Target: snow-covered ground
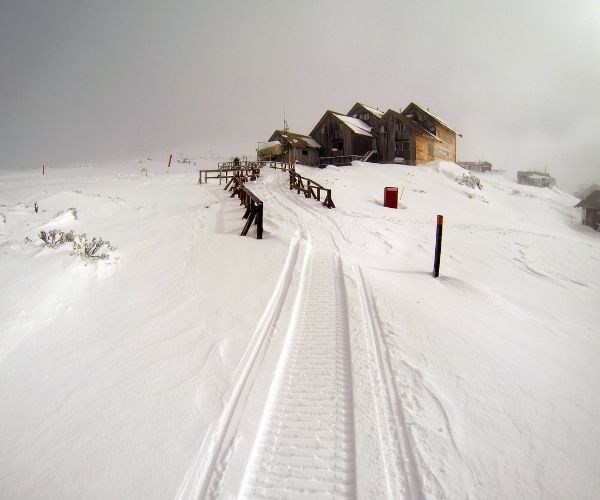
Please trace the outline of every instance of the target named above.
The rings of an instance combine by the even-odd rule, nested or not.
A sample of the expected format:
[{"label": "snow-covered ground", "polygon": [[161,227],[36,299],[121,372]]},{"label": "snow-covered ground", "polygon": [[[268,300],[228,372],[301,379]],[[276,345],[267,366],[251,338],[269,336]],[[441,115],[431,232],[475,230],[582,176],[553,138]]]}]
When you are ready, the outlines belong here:
[{"label": "snow-covered ground", "polygon": [[[560,191],[521,186],[499,173],[482,174],[482,191],[456,183],[461,168],[444,162],[417,167],[355,163],[352,167],[298,170],[333,190],[334,210],[289,191],[287,174],[267,168],[249,187],[265,202],[265,238],[240,237],[242,208],[217,182],[198,186],[196,166],[176,164],[168,174],[163,161],[139,160],[111,164],[50,168],[45,176],[35,172],[0,172],[0,498],[137,498],[268,497],[453,498],[597,498],[600,481],[600,234],[581,226],[575,198]],[[105,238],[116,248],[105,261],[85,262],[67,246],[45,248],[37,233],[51,228]],[[441,278],[431,278],[436,214],[445,217]],[[382,207],[384,186],[399,186],[402,196],[398,211]]]}]

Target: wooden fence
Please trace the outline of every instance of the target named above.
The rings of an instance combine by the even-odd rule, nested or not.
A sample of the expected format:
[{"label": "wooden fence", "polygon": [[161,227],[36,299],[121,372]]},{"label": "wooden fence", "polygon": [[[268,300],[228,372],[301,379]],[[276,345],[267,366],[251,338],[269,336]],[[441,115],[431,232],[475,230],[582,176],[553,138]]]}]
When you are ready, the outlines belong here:
[{"label": "wooden fence", "polygon": [[199,170],[199,179],[198,184],[202,184],[204,179],[204,183],[208,183],[208,179],[219,179],[219,184],[221,184],[223,180],[228,181],[235,176],[243,177],[252,180],[256,180],[260,175],[260,167],[251,167],[249,166],[239,167],[233,168],[227,168],[227,167],[215,169],[203,169]]},{"label": "wooden fence", "polygon": [[253,222],[255,222],[257,227],[257,239],[262,239],[263,231],[263,202],[244,185],[248,178],[234,175],[224,188],[224,191],[228,189],[232,191],[231,197],[237,196],[240,200],[240,205],[244,205],[246,209],[243,219],[246,219],[246,223],[242,229],[241,236],[246,236]]},{"label": "wooden fence", "polygon": [[289,171],[290,181],[290,190],[296,190],[299,195],[302,190],[306,198],[313,198],[321,202],[321,193],[324,192],[325,196],[322,204],[328,208],[336,208],[331,197],[331,189],[325,188],[311,179],[301,176],[293,171]]}]

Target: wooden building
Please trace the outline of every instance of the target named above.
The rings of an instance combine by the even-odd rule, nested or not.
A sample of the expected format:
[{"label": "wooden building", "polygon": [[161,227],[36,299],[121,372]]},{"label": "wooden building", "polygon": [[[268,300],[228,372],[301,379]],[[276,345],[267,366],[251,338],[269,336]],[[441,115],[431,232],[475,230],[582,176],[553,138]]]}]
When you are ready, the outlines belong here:
[{"label": "wooden building", "polygon": [[376,146],[380,156],[380,161],[386,163],[394,162],[415,165],[438,159],[450,161],[456,161],[456,132],[438,119],[424,118],[434,115],[419,113],[420,122],[417,118],[416,110],[409,114],[390,109],[383,116],[375,130],[376,139]]},{"label": "wooden building", "polygon": [[264,147],[259,147],[257,151],[258,160],[267,160],[278,161],[286,163],[295,163],[296,161],[303,165],[314,166],[319,166],[319,158],[320,144],[311,137],[300,134],[282,130],[276,130],[272,135],[267,143],[262,143]]},{"label": "wooden building", "polygon": [[592,192],[575,206],[577,208],[582,208],[582,224],[591,227],[596,230],[600,230],[600,189]]},{"label": "wooden building", "polygon": [[347,116],[358,119],[369,125],[372,129],[378,125],[385,112],[369,106],[357,102],[350,110],[347,114]]},{"label": "wooden building", "polygon": [[371,126],[359,119],[328,110],[322,117],[309,135],[322,146],[321,151],[321,157],[334,163],[334,158],[349,158],[353,156],[359,156],[361,157],[374,148],[374,138],[371,132]]}]

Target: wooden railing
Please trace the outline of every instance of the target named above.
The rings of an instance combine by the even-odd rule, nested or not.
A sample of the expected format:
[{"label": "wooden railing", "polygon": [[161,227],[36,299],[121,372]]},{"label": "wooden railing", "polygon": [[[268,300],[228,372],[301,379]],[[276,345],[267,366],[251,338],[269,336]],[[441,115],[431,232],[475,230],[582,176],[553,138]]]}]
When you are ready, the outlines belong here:
[{"label": "wooden railing", "polygon": [[344,156],[322,157],[319,158],[319,166],[323,167],[329,165],[342,166],[347,165],[351,165],[351,161],[358,160],[361,158],[359,155],[346,155]]},{"label": "wooden railing", "polygon": [[244,184],[248,179],[246,177],[234,175],[225,187],[224,190],[228,189],[232,191],[231,197],[237,196],[240,200],[240,205],[244,205],[246,209],[243,219],[246,219],[246,223],[242,229],[241,236],[246,236],[253,222],[255,222],[257,227],[257,239],[262,239],[263,231],[263,202],[247,188]]},{"label": "wooden railing", "polygon": [[281,170],[285,172],[291,171],[295,171],[295,164],[291,163],[290,163],[273,162],[269,164],[270,168]]},{"label": "wooden railing", "polygon": [[331,189],[325,188],[311,179],[301,176],[293,171],[289,171],[290,179],[290,190],[296,190],[299,195],[302,191],[306,198],[313,198],[321,202],[321,193],[324,192],[325,196],[322,204],[328,208],[336,208],[331,197]]},{"label": "wooden railing", "polygon": [[254,180],[260,176],[260,167],[254,166],[253,167],[249,166],[240,167],[232,168],[225,167],[216,169],[203,169],[199,170],[199,179],[198,184],[202,184],[204,179],[204,183],[208,183],[208,179],[219,179],[219,184],[221,184],[223,180],[228,181],[236,175]]}]

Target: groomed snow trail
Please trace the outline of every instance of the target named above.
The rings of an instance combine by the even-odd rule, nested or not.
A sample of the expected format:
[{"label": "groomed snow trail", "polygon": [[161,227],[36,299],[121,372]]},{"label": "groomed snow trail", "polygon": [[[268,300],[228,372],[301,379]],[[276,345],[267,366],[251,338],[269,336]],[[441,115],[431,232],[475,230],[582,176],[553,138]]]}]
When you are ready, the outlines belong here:
[{"label": "groomed snow trail", "polygon": [[340,259],[333,247],[327,232],[304,224],[298,220],[305,237],[306,251],[299,292],[283,352],[279,362],[257,439],[252,454],[242,489],[242,498],[289,498],[300,497],[323,498],[355,498],[356,488],[351,364],[348,331],[348,312]]}]

